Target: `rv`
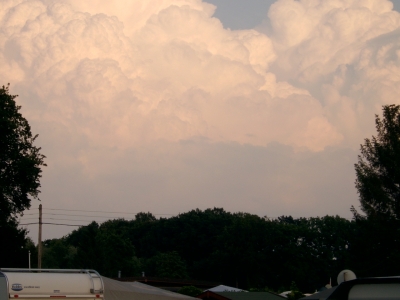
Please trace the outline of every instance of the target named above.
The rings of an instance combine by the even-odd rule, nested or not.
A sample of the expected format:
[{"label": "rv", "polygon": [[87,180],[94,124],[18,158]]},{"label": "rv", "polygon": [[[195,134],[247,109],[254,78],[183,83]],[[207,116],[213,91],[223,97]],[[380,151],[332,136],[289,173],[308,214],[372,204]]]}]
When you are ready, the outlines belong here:
[{"label": "rv", "polygon": [[71,298],[75,300],[87,300],[91,299],[96,300],[103,299],[104,291],[104,285],[103,280],[99,273],[94,270],[84,270],[40,269],[18,269],[0,268],[0,300],[8,300],[18,298],[18,299],[41,300],[53,298]]}]

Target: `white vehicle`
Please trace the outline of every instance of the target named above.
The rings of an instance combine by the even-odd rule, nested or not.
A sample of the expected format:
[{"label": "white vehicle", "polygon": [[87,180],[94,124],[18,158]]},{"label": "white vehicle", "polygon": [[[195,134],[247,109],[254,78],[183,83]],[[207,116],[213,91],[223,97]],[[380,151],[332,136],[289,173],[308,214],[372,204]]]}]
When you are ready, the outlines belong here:
[{"label": "white vehicle", "polygon": [[103,299],[104,291],[104,285],[103,280],[99,273],[93,270],[70,270],[48,269],[12,269],[2,268],[0,271],[0,300],[23,299],[42,300],[52,298],[71,298],[75,300],[85,300],[92,299],[94,300]]}]

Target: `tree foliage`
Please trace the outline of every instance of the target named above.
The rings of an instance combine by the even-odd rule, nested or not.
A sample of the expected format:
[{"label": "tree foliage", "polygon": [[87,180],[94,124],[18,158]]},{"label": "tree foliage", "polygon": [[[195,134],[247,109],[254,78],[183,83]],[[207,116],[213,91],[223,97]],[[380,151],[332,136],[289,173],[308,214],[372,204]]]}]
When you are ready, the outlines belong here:
[{"label": "tree foliage", "polygon": [[76,248],[66,242],[65,237],[60,239],[56,239],[46,240],[43,244],[43,259],[42,264],[43,268],[50,268],[67,269],[73,267],[73,259],[76,254]]},{"label": "tree foliage", "polygon": [[230,213],[218,208],[202,210],[197,209],[169,218],[156,219],[150,214],[138,214],[137,219],[128,221],[122,219],[110,220],[100,225],[94,222],[75,231],[63,239],[61,244],[53,242],[47,243],[44,255],[52,256],[45,262],[51,262],[55,257],[54,267],[71,263],[71,268],[92,268],[107,276],[116,277],[120,269],[123,277],[140,276],[144,272],[147,277],[160,277],[212,281],[249,290],[263,290],[288,291],[293,280],[302,292],[312,292],[324,286],[343,269],[351,269],[360,277],[394,275],[398,273],[400,239],[382,223],[374,223],[366,219],[356,220],[349,220],[335,216],[329,216],[313,218],[294,218],[290,216],[283,216],[273,220],[246,213]]},{"label": "tree foliage", "polygon": [[107,221],[100,226],[95,222],[73,231],[71,234],[64,238],[67,244],[71,245],[76,253],[72,259],[72,263],[73,267],[95,269],[104,275],[111,277],[117,277],[119,270],[126,277],[138,275],[141,270],[141,262],[137,257],[135,251],[135,247],[129,236],[130,231],[129,226],[129,222],[120,219]]},{"label": "tree foliage", "polygon": [[376,115],[375,120],[377,135],[369,139],[367,138],[361,148],[361,153],[358,158],[358,162],[355,166],[356,174],[356,187],[358,191],[361,207],[366,216],[362,216],[352,207],[352,211],[355,217],[357,230],[356,236],[359,242],[355,243],[352,250],[357,253],[356,266],[360,273],[370,276],[393,276],[398,274],[398,266],[400,262],[400,256],[397,250],[400,246],[400,105],[385,105],[383,109],[383,119]]},{"label": "tree foliage", "polygon": [[31,247],[27,247],[27,241],[26,237],[27,231],[24,229],[19,229],[16,220],[11,220],[7,222],[1,222],[0,227],[0,236],[1,240],[0,253],[0,267],[9,267],[13,268],[18,267],[28,267],[28,252]]},{"label": "tree foliage", "polygon": [[159,253],[146,262],[146,269],[150,270],[157,277],[165,278],[182,279],[189,278],[187,271],[187,267],[185,262],[176,251],[173,251],[165,253]]},{"label": "tree foliage", "polygon": [[6,222],[30,207],[30,197],[37,198],[39,193],[41,172],[41,167],[45,166],[44,161],[45,156],[40,153],[40,148],[33,145],[38,135],[32,135],[30,126],[27,120],[23,117],[19,111],[22,108],[16,104],[15,99],[18,96],[9,94],[9,86],[3,86],[0,90],[0,221]]},{"label": "tree foliage", "polygon": [[211,281],[247,289],[264,289],[268,286],[271,290],[288,290],[292,281],[296,281],[301,291],[310,292],[325,285],[343,269],[350,268],[360,275],[351,252],[357,242],[355,222],[338,217],[306,218],[295,219],[289,216],[271,220],[247,213],[229,213],[220,208],[202,210],[198,209],[183,213],[175,217],[158,219],[148,213],[139,213],[135,219],[129,221],[121,219],[111,220],[99,225],[95,222],[74,231],[63,240],[70,246],[62,248],[53,241],[45,244],[58,249],[45,251],[45,255],[52,255],[51,261],[59,252],[59,262],[54,266],[60,266],[62,261],[72,263],[71,268],[94,268],[104,275],[116,277],[118,270],[122,270],[122,277],[139,276],[144,272],[147,277],[160,277]]},{"label": "tree foliage", "polygon": [[305,295],[299,291],[299,290],[295,282],[293,281],[291,284],[290,288],[291,292],[287,295],[287,299],[290,300],[296,300],[305,297]]},{"label": "tree foliage", "polygon": [[203,290],[194,286],[185,286],[181,288],[177,291],[177,292],[181,294],[193,297],[195,297],[203,292]]},{"label": "tree foliage", "polygon": [[370,139],[367,138],[361,148],[361,154],[358,158],[358,162],[355,167],[357,177],[356,182],[356,187],[360,197],[361,209],[370,218],[391,219],[400,220],[400,105],[387,105],[383,107],[383,120],[377,114],[375,119],[377,134]]},{"label": "tree foliage", "polygon": [[0,266],[5,267],[28,267],[28,252],[32,247],[31,243],[27,246],[28,241],[26,238],[27,230],[18,228],[17,216],[30,207],[31,198],[37,198],[39,193],[41,172],[41,167],[45,166],[44,161],[45,156],[40,153],[40,148],[33,145],[37,135],[32,135],[28,121],[23,117],[19,111],[22,108],[16,104],[15,99],[18,96],[9,94],[9,86],[2,86],[0,89],[0,236],[3,243],[0,249]]}]

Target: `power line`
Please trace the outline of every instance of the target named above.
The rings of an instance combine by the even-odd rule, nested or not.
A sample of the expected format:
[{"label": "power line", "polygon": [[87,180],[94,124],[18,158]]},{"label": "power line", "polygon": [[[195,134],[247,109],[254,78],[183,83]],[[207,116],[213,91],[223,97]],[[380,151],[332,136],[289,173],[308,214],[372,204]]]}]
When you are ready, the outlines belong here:
[{"label": "power line", "polygon": [[[67,219],[50,218],[46,218],[46,219],[53,220],[59,220],[74,221],[89,221],[87,220],[81,220]],[[123,219],[126,221],[135,220],[133,219]]]},{"label": "power line", "polygon": [[92,218],[96,217],[101,218],[110,218],[110,216],[99,216],[85,215],[81,215],[65,214],[49,213],[44,213],[44,215],[53,215],[68,216],[72,216],[87,217],[92,217]]},{"label": "power line", "polygon": [[55,220],[70,221],[85,221],[83,222],[87,221],[86,222],[89,220],[79,220],[69,219],[65,219],[51,218],[47,218],[45,219],[51,220]]},{"label": "power line", "polygon": [[[89,220],[82,220],[72,219],[68,219],[52,218],[44,218],[47,220],[60,220],[75,221],[91,221]],[[23,220],[20,221],[32,220],[36,220],[38,218],[27,218]],[[128,221],[130,220],[134,220],[132,219],[125,219],[124,220]]]},{"label": "power line", "polygon": [[[112,213],[127,214],[131,214],[135,215],[139,213],[136,212],[134,213],[132,212],[122,212],[104,211],[97,211],[79,210],[62,209],[50,208],[43,208],[43,210],[61,211],[72,211],[83,212],[100,213]],[[166,215],[173,216],[173,214],[152,214],[155,215]]]},{"label": "power line", "polygon": [[[97,213],[124,214],[136,215],[137,213],[138,212],[132,213],[134,212],[126,212],[104,211],[100,211],[78,210],[66,209],[50,208],[43,208],[43,210],[58,211],[82,212]],[[97,218],[112,218],[112,216],[102,216],[82,215],[64,214],[48,213],[44,213],[42,214],[51,215],[74,216],[84,217]],[[157,216],[176,216],[176,214],[155,214],[151,214]],[[275,220],[279,218],[280,217],[272,217],[265,216],[260,218],[265,218],[269,220]],[[27,213],[23,215],[36,215],[39,213]],[[342,218],[348,220],[352,220],[352,218]],[[28,220],[31,218],[24,218],[24,220]],[[133,219],[123,219],[126,220],[135,220]],[[311,217],[307,217],[305,218],[309,218]],[[21,218],[23,217],[22,215]]]},{"label": "power line", "polygon": [[[88,226],[86,225],[82,225],[66,224],[52,223],[42,222],[42,224],[55,225],[70,226]],[[20,225],[25,225],[23,226],[29,225],[40,224],[37,222],[35,223],[19,224]]]},{"label": "power line", "polygon": [[[60,211],[70,211],[83,212],[100,213],[112,213],[127,214],[131,214],[135,215],[139,213],[137,212],[124,212],[106,211],[98,211],[80,210],[63,209],[51,208],[43,208],[43,210]],[[171,216],[175,216],[178,214],[158,214],[150,213],[153,215],[160,215]],[[49,214],[51,213],[47,213],[45,214]],[[23,215],[27,215],[29,214],[25,214]],[[30,211],[29,209],[28,211]],[[33,214],[35,214],[34,212]]]},{"label": "power line", "polygon": [[57,211],[72,211],[83,212],[100,213],[113,213],[130,214],[136,214],[138,213],[124,212],[116,212],[100,211],[94,211],[82,210],[78,210],[62,209],[47,208],[43,208],[46,210]]},{"label": "power line", "polygon": [[[112,218],[115,216],[105,216],[87,215],[66,214],[48,213],[43,213],[43,215],[61,216],[73,216],[82,217],[99,218]],[[23,220],[34,219],[38,219],[36,218],[31,218],[33,217],[28,218],[24,218],[24,216],[19,217],[25,219]]]},{"label": "power line", "polygon": [[[63,214],[42,214],[45,215],[58,215],[65,216],[80,217],[97,218],[110,218],[110,216],[95,216],[83,215],[79,215]],[[23,218],[24,222],[26,220],[30,220],[37,219],[39,218],[25,218],[21,217],[21,221]],[[46,219],[52,219],[48,217],[47,217]]]}]

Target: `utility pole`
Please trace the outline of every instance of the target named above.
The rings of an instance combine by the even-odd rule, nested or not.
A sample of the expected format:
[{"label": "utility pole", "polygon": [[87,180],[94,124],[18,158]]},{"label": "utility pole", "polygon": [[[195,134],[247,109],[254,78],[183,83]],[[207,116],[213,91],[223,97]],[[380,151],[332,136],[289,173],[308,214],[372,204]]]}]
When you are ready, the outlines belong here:
[{"label": "utility pole", "polygon": [[28,250],[29,254],[29,269],[31,269],[31,252],[29,251]]},{"label": "utility pole", "polygon": [[40,203],[39,208],[39,224],[38,241],[38,269],[41,269],[42,255],[42,206]]}]

